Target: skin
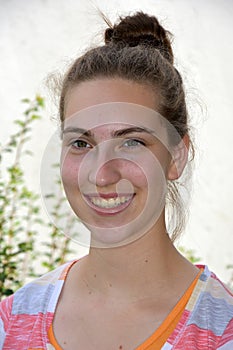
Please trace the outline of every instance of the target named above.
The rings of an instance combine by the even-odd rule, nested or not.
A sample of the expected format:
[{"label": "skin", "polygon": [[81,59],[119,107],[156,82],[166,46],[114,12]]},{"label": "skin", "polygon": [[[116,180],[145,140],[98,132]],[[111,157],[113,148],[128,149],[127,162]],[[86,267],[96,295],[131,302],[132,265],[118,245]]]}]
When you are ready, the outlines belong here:
[{"label": "skin", "polygon": [[[99,348],[111,350],[116,349],[134,349],[153,333],[171,311],[197,275],[198,269],[181,256],[172,244],[166,231],[165,222],[165,213],[163,209],[157,220],[147,233],[128,244],[123,244],[116,247],[103,248],[94,246],[90,248],[90,253],[71,268],[61,294],[53,322],[54,332],[58,342],[66,350],[72,350],[78,347],[88,350]],[[143,172],[134,164],[124,159],[113,160],[111,166],[103,161],[103,165],[94,177],[90,169],[84,186],[96,185],[98,192],[108,194],[116,191],[116,185],[122,178],[128,180],[133,186],[135,195],[133,200],[123,212],[112,216],[100,215],[91,209],[82,198],[82,189],[78,188],[75,175],[79,170],[82,155],[74,149],[66,155],[66,160],[62,173],[64,186],[68,199],[72,204],[73,209],[83,220],[92,220],[92,223],[108,227],[134,219],[134,215],[139,215],[144,205],[147,194],[147,183]],[[109,102],[125,102],[138,104],[155,110],[158,103],[156,97],[149,87],[118,78],[114,79],[98,79],[82,83],[74,87],[69,93],[66,100],[65,118],[70,118],[74,113],[97,104]],[[171,180],[176,179],[181,173],[187,161],[187,155],[182,148],[176,154],[179,163],[174,164],[174,160],[163,145],[154,140],[146,146],[159,161],[165,178]],[[100,144],[110,140],[115,129],[123,127],[119,124],[115,126],[101,126],[93,129],[94,143]],[[128,239],[134,232],[122,232],[121,240]],[[110,236],[97,235],[94,239],[111,240]],[[183,141],[188,148],[188,136],[185,136]],[[153,172],[148,171],[148,176],[153,176]]]},{"label": "skin", "polygon": [[[145,132],[136,132],[128,125],[118,124],[102,125],[92,129],[92,136],[78,136],[70,132],[66,134],[63,141],[64,147],[64,153],[62,171],[63,182],[67,197],[75,213],[89,226],[95,226],[95,231],[90,227],[92,234],[92,245],[95,238],[95,246],[99,247],[120,245],[128,243],[132,235],[135,240],[135,234],[139,235],[138,229],[140,224],[144,230],[147,222],[155,215],[156,211],[162,210],[159,199],[164,186],[166,187],[164,175],[167,171],[169,164],[168,152],[154,136]],[[117,193],[121,197],[130,197],[126,209],[125,205],[111,208],[98,208],[90,202],[92,198],[113,198]],[[123,130],[131,130],[123,137],[114,137],[110,135]],[[154,206],[157,197],[159,203]],[[148,181],[152,185],[148,189]],[[150,190],[150,198],[147,196]],[[109,159],[106,160],[106,153]],[[116,228],[115,233],[112,228]]]}]

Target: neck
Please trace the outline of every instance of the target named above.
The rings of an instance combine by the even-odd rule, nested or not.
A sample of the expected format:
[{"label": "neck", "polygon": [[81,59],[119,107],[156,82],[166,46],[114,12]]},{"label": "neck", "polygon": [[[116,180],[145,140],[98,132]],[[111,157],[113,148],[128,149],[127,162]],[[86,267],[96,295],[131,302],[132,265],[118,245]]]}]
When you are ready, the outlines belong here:
[{"label": "neck", "polygon": [[165,229],[161,229],[156,231],[152,230],[136,241],[127,245],[115,248],[91,248],[89,255],[84,258],[81,265],[82,277],[85,284],[90,290],[116,298],[124,300],[139,300],[143,295],[143,298],[147,297],[156,296],[156,290],[159,296],[162,290],[166,290],[172,286],[181,276],[186,275],[192,271],[190,283],[195,274],[193,266],[182,257],[176,250],[167,234]]}]

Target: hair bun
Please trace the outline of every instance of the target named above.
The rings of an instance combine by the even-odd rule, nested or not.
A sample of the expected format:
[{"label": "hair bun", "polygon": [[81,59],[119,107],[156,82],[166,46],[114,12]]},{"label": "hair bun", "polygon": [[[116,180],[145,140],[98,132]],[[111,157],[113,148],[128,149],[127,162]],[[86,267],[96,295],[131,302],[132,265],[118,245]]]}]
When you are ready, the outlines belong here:
[{"label": "hair bun", "polygon": [[[163,28],[155,16],[150,16],[142,12],[138,12],[134,15],[130,16],[123,17],[125,18],[120,17],[120,22],[111,27],[106,29],[105,34],[105,43],[107,44],[111,43],[115,44],[120,43],[130,46],[146,45],[158,49],[163,56],[172,64],[174,59],[171,44],[171,33]],[[108,26],[110,21],[107,21]]]}]

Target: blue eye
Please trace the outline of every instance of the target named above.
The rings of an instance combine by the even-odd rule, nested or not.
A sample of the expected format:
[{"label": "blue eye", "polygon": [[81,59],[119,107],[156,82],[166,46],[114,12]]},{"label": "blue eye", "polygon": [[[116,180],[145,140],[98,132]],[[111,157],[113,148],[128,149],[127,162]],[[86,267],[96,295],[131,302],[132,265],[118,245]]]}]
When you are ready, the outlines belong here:
[{"label": "blue eye", "polygon": [[145,143],[143,141],[135,139],[128,139],[130,140],[126,140],[123,145],[127,147],[132,147],[145,146]]}]

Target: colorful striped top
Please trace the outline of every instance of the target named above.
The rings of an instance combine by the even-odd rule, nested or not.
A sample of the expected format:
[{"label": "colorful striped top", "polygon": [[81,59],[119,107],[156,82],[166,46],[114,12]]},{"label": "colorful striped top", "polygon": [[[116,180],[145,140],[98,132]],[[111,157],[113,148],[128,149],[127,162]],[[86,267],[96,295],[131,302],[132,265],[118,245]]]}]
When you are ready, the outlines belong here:
[{"label": "colorful striped top", "polygon": [[[19,289],[15,294],[3,300],[0,304],[0,350],[54,350],[53,345],[49,342],[48,331],[52,324],[55,310],[63,285],[70,268],[76,261],[64,265]],[[181,316],[175,328],[169,336],[166,342],[162,347],[162,350],[202,350],[206,349],[233,350],[233,295],[217,277],[205,266],[197,266],[204,269],[200,276]],[[148,349],[153,349],[147,340]]]}]

